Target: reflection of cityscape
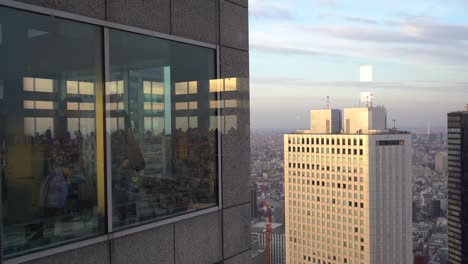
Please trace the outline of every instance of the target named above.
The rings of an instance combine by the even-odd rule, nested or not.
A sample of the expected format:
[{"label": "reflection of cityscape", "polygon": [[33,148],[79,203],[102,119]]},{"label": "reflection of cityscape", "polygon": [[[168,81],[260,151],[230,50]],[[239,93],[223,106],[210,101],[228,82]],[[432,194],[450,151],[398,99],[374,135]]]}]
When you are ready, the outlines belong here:
[{"label": "reflection of cityscape", "polygon": [[[2,148],[5,152],[6,161],[25,160],[21,166],[15,162],[6,162],[3,183],[3,213],[8,216],[4,220],[5,227],[4,254],[10,254],[20,250],[25,250],[33,244],[37,246],[60,242],[68,237],[91,235],[98,230],[101,223],[95,206],[97,199],[96,187],[97,181],[95,119],[95,84],[92,77],[70,78],[75,79],[61,82],[50,79],[23,77],[22,88],[16,99],[22,100],[22,104],[17,105],[16,114],[8,116],[8,125],[5,130],[9,133],[2,136]],[[57,225],[53,224],[54,220],[60,213],[64,219]],[[59,227],[63,235],[53,237]]]},{"label": "reflection of cityscape", "polygon": [[[237,133],[241,86],[246,84],[245,80],[237,78],[177,83],[167,86],[162,82],[141,80],[137,82],[135,78],[128,84],[124,81],[108,82],[105,100],[107,135],[112,150],[109,154],[114,164],[112,168],[113,198],[117,227],[215,206],[218,200],[218,131],[232,138]],[[88,79],[69,81],[24,77],[21,97],[23,101],[17,110],[24,115],[23,120],[9,120],[9,129],[16,129],[14,136],[4,137],[0,134],[2,141],[2,179],[3,212],[8,216],[4,219],[5,228],[4,253],[8,255],[34,247],[57,243],[71,238],[91,235],[98,232],[103,226],[103,206],[98,197],[99,182],[104,176],[98,176],[97,162],[99,138],[96,134],[96,125],[98,121],[95,82]],[[132,158],[140,156],[143,161],[141,168],[135,168],[131,165],[119,170],[121,164],[127,162],[132,165]],[[50,201],[62,204],[52,213],[48,212],[42,201]],[[8,160],[28,160],[22,167],[11,161],[4,168],[3,159]],[[49,181],[59,181],[58,194],[52,193]],[[60,170],[61,175],[51,179],[51,172]],[[126,211],[125,221],[121,221],[120,208]],[[0,86],[0,105],[3,104],[3,87]]]},{"label": "reflection of cityscape", "polygon": [[[412,164],[413,178],[413,245],[414,263],[448,263],[447,212],[448,208],[447,195],[447,176],[448,172],[447,151],[447,136],[446,131],[432,131],[424,128],[412,132],[413,152],[413,160]],[[265,233],[265,224],[263,215],[260,186],[264,184],[269,211],[272,215],[273,223],[284,224],[283,153],[283,135],[291,131],[277,130],[252,130],[251,135],[251,183],[252,193],[252,222],[253,226],[263,225],[263,230],[252,227],[252,248],[257,249],[253,254],[253,261],[261,258],[264,253],[264,244],[260,244],[260,237]],[[271,251],[285,250],[284,246],[278,250],[272,239]],[[285,262],[275,262],[275,258],[271,257],[272,263],[287,263]]]},{"label": "reflection of cityscape", "polygon": [[[113,173],[114,224],[118,227],[204,208],[216,205],[218,192],[217,186],[218,130],[223,134],[235,133],[237,129],[237,99],[240,87],[245,84],[243,80],[234,78],[202,81],[178,82],[170,85],[166,79],[168,67],[131,71],[127,79],[109,82],[106,96],[108,132],[111,136]],[[139,156],[132,153],[141,152],[142,165],[134,166],[131,158]],[[131,175],[132,183],[128,182],[126,174]],[[128,162],[129,166],[121,166],[122,162]]]}]

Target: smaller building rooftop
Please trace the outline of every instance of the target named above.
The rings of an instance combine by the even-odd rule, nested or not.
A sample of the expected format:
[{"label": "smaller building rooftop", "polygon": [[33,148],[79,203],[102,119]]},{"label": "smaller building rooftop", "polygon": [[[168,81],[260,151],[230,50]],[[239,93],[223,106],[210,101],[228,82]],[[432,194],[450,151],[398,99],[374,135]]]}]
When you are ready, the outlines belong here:
[{"label": "smaller building rooftop", "polygon": [[342,132],[333,134],[327,133],[314,133],[313,131],[309,130],[298,130],[285,134],[300,134],[321,135],[380,135],[401,134],[409,134],[412,132],[406,131],[402,131],[395,129],[389,129],[387,130],[368,130],[365,134],[364,132],[358,133],[348,133]]}]

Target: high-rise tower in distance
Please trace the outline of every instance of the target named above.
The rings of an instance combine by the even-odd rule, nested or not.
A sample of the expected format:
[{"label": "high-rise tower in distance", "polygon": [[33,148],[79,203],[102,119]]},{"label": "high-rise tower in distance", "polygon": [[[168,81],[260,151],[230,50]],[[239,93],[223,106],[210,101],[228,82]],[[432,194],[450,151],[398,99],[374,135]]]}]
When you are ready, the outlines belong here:
[{"label": "high-rise tower in distance", "polygon": [[450,263],[466,263],[468,260],[468,104],[464,111],[461,111],[448,113],[448,221],[449,255]]},{"label": "high-rise tower in distance", "polygon": [[[311,110],[311,130],[301,131],[284,135],[286,242],[286,253],[287,263],[347,263],[360,264],[377,263],[381,264],[412,263],[411,196],[411,133],[386,128],[386,108],[380,107],[344,108],[342,122],[340,110]],[[341,124],[339,129],[332,128],[335,123]]]}]

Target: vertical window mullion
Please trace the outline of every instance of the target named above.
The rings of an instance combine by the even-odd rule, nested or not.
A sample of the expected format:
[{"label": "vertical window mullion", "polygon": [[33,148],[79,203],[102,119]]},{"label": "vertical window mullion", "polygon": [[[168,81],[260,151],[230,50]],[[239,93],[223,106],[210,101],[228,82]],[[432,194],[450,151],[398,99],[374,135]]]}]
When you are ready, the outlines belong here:
[{"label": "vertical window mullion", "polygon": [[[105,161],[106,167],[105,169],[106,173],[105,177],[106,187],[106,201],[107,208],[106,212],[107,232],[110,233],[113,231],[112,218],[113,213],[112,194],[112,171],[111,148],[111,140],[110,136],[111,131],[107,131],[107,127],[100,133],[103,135],[107,134],[106,131],[110,134],[105,137],[106,142],[105,153]],[[103,30],[103,45],[104,53],[103,51],[104,69],[104,77],[102,87],[105,90],[110,80],[109,47],[109,29],[104,27]],[[104,90],[101,94],[102,98],[101,102],[105,105],[109,104],[111,100],[105,97],[106,93]],[[102,111],[102,116],[107,109],[103,108]],[[105,124],[103,116],[103,125]],[[116,87],[118,85],[116,82]],[[116,88],[118,91],[118,87]]]}]

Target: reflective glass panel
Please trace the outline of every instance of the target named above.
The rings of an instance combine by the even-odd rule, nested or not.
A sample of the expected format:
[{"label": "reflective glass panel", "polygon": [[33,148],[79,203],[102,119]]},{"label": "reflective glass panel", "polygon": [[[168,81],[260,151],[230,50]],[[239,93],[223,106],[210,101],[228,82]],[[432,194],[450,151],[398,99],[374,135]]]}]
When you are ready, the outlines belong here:
[{"label": "reflective glass panel", "polygon": [[96,162],[98,139],[96,135],[96,92],[102,82],[102,45],[101,41],[102,30],[98,27],[12,9],[0,7],[0,22],[1,26],[0,53],[0,171],[2,182],[2,210],[3,216],[2,239],[3,255],[7,258],[71,241],[91,237],[103,232],[104,201],[103,184],[103,170],[99,170]]},{"label": "reflective glass panel", "polygon": [[110,80],[106,86],[106,116],[108,141],[111,146],[111,168],[112,180],[113,224],[115,228],[144,223],[217,205],[217,126],[211,126],[210,118],[216,118],[217,109],[210,109],[210,100],[216,100],[216,93],[210,93],[208,80],[215,78],[215,50],[114,30],[110,30]]}]

